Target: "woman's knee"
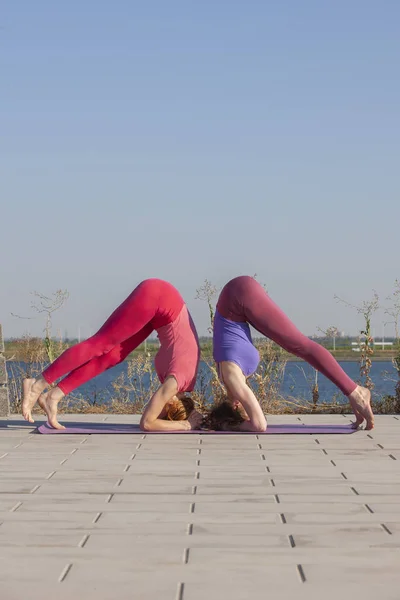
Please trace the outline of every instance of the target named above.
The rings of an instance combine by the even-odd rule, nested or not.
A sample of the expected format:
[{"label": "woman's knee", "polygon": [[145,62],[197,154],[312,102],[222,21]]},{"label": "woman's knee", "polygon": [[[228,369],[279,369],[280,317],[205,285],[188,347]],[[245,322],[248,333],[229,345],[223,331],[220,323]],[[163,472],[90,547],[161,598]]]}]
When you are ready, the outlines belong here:
[{"label": "woman's knee", "polygon": [[121,361],[121,350],[119,346],[116,346],[111,348],[108,352],[104,352],[102,355],[102,359],[108,368],[117,364]]},{"label": "woman's knee", "polygon": [[282,339],[280,344],[282,348],[296,356],[303,356],[309,353],[313,343],[310,339],[305,336],[301,335],[294,338],[289,337]]}]

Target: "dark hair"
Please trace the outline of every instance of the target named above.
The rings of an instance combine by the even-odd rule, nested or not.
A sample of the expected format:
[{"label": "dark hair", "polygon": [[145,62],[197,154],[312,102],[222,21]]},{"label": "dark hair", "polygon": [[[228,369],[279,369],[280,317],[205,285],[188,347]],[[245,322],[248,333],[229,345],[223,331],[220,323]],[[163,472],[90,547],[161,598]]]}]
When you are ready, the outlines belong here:
[{"label": "dark hair", "polygon": [[235,409],[229,401],[222,401],[212,408],[207,415],[205,420],[205,424],[208,429],[216,431],[233,431],[238,430],[241,423],[246,420],[243,409],[240,406]]}]

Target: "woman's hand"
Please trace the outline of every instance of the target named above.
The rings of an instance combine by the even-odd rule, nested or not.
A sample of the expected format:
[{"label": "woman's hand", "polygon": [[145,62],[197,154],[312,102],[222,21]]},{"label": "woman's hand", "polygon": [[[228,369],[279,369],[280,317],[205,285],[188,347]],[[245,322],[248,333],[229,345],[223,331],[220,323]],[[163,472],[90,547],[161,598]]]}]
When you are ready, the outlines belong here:
[{"label": "woman's hand", "polygon": [[189,417],[188,416],[187,422],[189,425],[188,429],[193,430],[200,429],[200,427],[202,423],[204,418],[202,414],[196,410],[193,410]]}]

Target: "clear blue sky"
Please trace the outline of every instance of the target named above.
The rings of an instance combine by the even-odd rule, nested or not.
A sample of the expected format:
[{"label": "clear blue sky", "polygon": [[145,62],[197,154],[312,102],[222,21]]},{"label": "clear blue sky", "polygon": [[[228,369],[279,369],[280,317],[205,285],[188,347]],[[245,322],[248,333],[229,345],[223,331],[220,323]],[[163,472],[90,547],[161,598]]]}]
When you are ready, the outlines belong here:
[{"label": "clear blue sky", "polygon": [[[93,0],[60,2],[17,0],[4,3],[0,18],[1,124],[0,159],[1,212],[0,317],[6,336],[41,332],[42,321],[18,321],[10,316],[11,311],[29,316],[30,291],[50,292],[67,287],[71,297],[54,325],[74,336],[80,324],[83,335],[89,335],[142,278],[154,276],[170,280],[182,291],[201,333],[207,328],[207,306],[194,298],[196,289],[206,277],[220,287],[233,275],[257,273],[277,302],[307,335],[332,324],[354,334],[361,323],[356,314],[334,302],[335,292],[355,304],[370,296],[374,287],[384,299],[400,274],[398,239],[400,216],[400,79],[399,0],[322,0],[236,1]],[[376,333],[380,335],[382,314],[376,317]]]}]

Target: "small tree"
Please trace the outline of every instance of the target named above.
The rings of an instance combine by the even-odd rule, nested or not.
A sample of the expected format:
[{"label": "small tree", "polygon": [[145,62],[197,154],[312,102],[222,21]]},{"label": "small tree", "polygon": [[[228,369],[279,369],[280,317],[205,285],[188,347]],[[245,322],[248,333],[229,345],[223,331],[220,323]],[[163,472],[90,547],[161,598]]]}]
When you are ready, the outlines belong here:
[{"label": "small tree", "polygon": [[[196,291],[195,299],[206,301],[209,309],[210,325],[207,329],[208,333],[212,336],[213,332],[214,316],[215,314],[213,305],[213,301],[217,293],[217,288],[209,281],[206,278],[204,282]],[[204,362],[210,370],[212,374],[210,385],[214,401],[224,399],[225,395],[225,389],[221,382],[212,357],[209,359],[203,358]]]},{"label": "small tree", "polygon": [[385,310],[385,315],[386,314],[393,318],[393,321],[389,321],[388,323],[393,323],[395,328],[395,337],[396,345],[400,345],[400,333],[399,329],[400,311],[400,280],[395,280],[395,288],[391,296],[390,295],[387,299],[391,301],[392,305]]},{"label": "small tree", "polygon": [[395,355],[393,359],[393,364],[398,376],[398,381],[395,390],[396,397],[399,407],[400,405],[400,333],[399,329],[400,311],[400,280],[396,280],[393,294],[387,298],[393,303],[390,307],[385,310],[385,314],[392,317],[393,321],[389,321],[389,323],[393,323],[395,328]]},{"label": "small tree", "polygon": [[325,330],[318,328],[321,333],[327,338],[331,338],[333,342],[333,351],[337,350],[336,349],[336,339],[339,335],[340,333],[338,328],[334,326],[330,326]]},{"label": "small tree", "polygon": [[[25,335],[22,339],[18,340],[19,361],[12,365],[12,374],[10,387],[11,393],[12,409],[19,413],[21,405],[21,396],[22,380],[26,377],[35,377],[42,373],[48,362],[53,362],[56,357],[66,348],[61,339],[56,343],[52,336],[52,314],[63,306],[69,296],[68,291],[58,290],[49,297],[37,292],[32,292],[35,299],[31,304],[31,308],[38,313],[44,313],[46,317],[44,330],[45,336],[44,340],[40,338],[34,338],[29,335]],[[31,320],[35,317],[24,317],[11,313],[15,318]]]},{"label": "small tree", "polygon": [[314,383],[312,387],[312,403],[313,407],[312,410],[315,411],[317,407],[317,405],[319,401],[320,396],[318,380],[318,372],[319,371],[315,370],[315,378]]},{"label": "small tree", "polygon": [[[49,362],[53,362],[55,358],[55,345],[52,336],[52,315],[64,305],[70,295],[67,290],[57,290],[50,298],[36,291],[32,293],[37,300],[31,302],[31,308],[38,313],[44,313],[46,316],[44,332],[45,333],[44,344],[47,357]],[[22,319],[32,319],[32,317],[22,317],[11,312],[12,316]],[[63,345],[60,340],[60,353],[63,349]]]},{"label": "small tree", "polygon": [[360,331],[360,335],[359,339],[360,343],[360,356],[359,361],[361,381],[360,383],[372,391],[374,385],[370,376],[372,364],[372,356],[374,352],[372,345],[373,345],[373,339],[371,333],[371,323],[372,315],[379,309],[379,299],[378,295],[374,290],[372,299],[369,301],[364,301],[359,305],[353,305],[346,301],[335,295],[335,299],[348,307],[355,309],[358,313],[363,315],[365,324],[364,329]]},{"label": "small tree", "polygon": [[55,348],[52,336],[52,315],[64,305],[70,295],[67,290],[58,290],[49,297],[36,291],[32,293],[37,300],[32,302],[31,307],[40,314],[45,314],[46,316],[44,332],[45,334],[44,343],[49,362],[53,362],[55,359]]},{"label": "small tree", "polygon": [[209,310],[210,320],[210,325],[207,330],[212,336],[213,329],[214,315],[213,300],[217,293],[217,288],[209,281],[205,278],[204,284],[197,289],[195,299],[199,299],[207,302]]}]

